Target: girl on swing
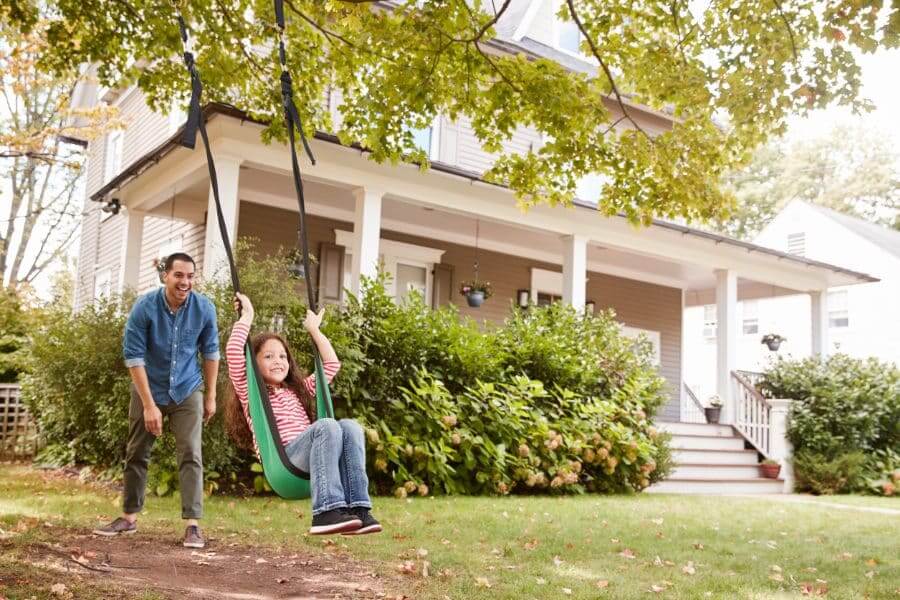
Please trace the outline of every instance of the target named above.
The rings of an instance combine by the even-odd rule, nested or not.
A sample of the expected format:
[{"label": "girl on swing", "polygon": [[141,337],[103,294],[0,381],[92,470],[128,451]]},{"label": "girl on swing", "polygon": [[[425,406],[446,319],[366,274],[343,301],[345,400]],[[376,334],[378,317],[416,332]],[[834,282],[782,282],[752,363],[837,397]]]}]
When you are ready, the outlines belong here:
[{"label": "girl on swing", "polygon": [[[317,535],[335,534],[354,535],[380,532],[383,528],[370,512],[372,506],[368,491],[368,480],[365,470],[365,450],[363,429],[355,420],[347,419],[315,418],[315,374],[305,377],[298,368],[284,339],[274,331],[255,335],[251,341],[251,348],[266,386],[278,429],[290,461],[300,470],[309,473],[313,516],[310,534]],[[248,400],[247,372],[243,350],[254,318],[254,310],[248,296],[238,293],[235,302],[235,309],[242,311],[240,319],[235,323],[226,347],[226,356],[230,381],[226,396],[226,426],[230,435],[240,447],[258,449],[253,435]],[[318,314],[308,310],[303,325],[312,338],[322,358],[325,373],[329,384],[340,368],[340,363],[331,344],[319,329],[324,313],[324,308]]]}]

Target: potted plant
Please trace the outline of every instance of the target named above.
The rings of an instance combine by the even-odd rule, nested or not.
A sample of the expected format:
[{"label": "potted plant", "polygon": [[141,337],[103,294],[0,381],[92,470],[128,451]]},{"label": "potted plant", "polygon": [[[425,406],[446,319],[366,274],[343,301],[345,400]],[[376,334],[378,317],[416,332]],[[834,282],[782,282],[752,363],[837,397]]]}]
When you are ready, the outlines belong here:
[{"label": "potted plant", "polygon": [[705,416],[707,423],[714,424],[719,423],[721,411],[723,405],[722,401],[718,395],[714,395],[709,398],[708,405],[704,409]]},{"label": "potted plant", "polygon": [[770,333],[763,336],[760,343],[766,344],[770,351],[777,351],[779,348],[782,342],[786,341],[786,338],[779,335],[779,334]]},{"label": "potted plant", "polygon": [[770,459],[765,459],[759,465],[762,476],[766,478],[777,479],[780,472],[781,466],[778,461]]},{"label": "potted plant", "polygon": [[466,297],[467,302],[470,307],[480,307],[482,303],[492,295],[491,283],[484,281],[475,280],[473,281],[465,281],[460,284],[460,294]]}]

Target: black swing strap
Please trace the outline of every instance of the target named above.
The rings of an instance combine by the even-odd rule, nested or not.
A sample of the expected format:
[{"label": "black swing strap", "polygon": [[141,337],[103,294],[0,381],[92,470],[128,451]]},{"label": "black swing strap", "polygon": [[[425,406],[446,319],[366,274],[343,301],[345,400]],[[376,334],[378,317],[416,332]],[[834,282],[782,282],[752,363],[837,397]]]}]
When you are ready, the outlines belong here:
[{"label": "black swing strap", "polygon": [[[190,40],[189,32],[180,10],[176,7],[181,38],[184,46],[183,58],[191,79],[191,97],[188,117],[180,144],[193,150],[198,130],[204,146],[212,191],[216,208],[217,221],[229,266],[233,288],[236,293],[240,292],[239,278],[221,204],[216,170],[213,156],[211,150],[204,117],[200,108],[203,88],[199,72],[196,66]],[[274,412],[266,395],[262,403],[278,455],[285,468],[294,475],[303,479],[309,479],[309,474],[296,467],[288,458],[277,427]],[[250,356],[252,370],[261,394],[265,394],[266,386],[252,352],[246,353]]]}]

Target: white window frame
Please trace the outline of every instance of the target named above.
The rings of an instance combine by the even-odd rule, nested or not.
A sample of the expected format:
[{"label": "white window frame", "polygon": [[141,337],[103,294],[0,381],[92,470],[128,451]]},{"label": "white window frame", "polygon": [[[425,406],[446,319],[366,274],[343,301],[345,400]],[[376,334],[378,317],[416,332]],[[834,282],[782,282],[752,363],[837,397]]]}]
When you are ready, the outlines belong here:
[{"label": "white window frame", "polygon": [[112,272],[111,268],[97,269],[94,275],[94,285],[93,298],[95,302],[99,301],[103,299],[108,299],[112,293]]},{"label": "white window frame", "polygon": [[124,130],[113,130],[107,135],[104,160],[104,181],[108,182],[121,172],[122,165],[124,140]]},{"label": "white window frame", "polygon": [[622,334],[626,337],[636,339],[643,335],[650,341],[653,349],[652,364],[658,367],[661,365],[661,331],[651,330],[620,324]]},{"label": "white window frame", "polygon": [[[434,265],[441,262],[444,250],[391,240],[379,239],[379,257],[383,271],[391,276],[385,293],[396,299],[396,283],[398,264],[403,264],[409,266],[424,268],[426,273],[426,287],[424,301],[430,304],[433,292],[433,275]],[[345,251],[344,286],[350,289],[349,280],[352,276],[352,260],[348,260],[355,251],[355,240],[352,232],[344,230],[335,230],[335,244],[344,247]]]},{"label": "white window frame", "polygon": [[[828,292],[827,300],[828,322],[829,329],[838,330],[846,330],[850,328],[849,309],[849,294],[848,290],[837,290]],[[833,324],[833,321],[838,319],[846,319],[847,323],[840,325]],[[839,302],[839,306],[835,307],[837,297],[844,299]]]},{"label": "white window frame", "polygon": [[715,304],[708,304],[703,306],[703,328],[702,333],[704,338],[708,340],[713,340],[717,338],[717,312]]},{"label": "white window frame", "polygon": [[531,302],[536,305],[538,300],[538,294],[541,293],[562,297],[563,293],[563,274],[559,272],[536,268],[531,268],[531,284],[530,288]]},{"label": "white window frame", "polygon": [[[758,335],[760,330],[759,325],[759,307],[758,300],[746,300],[741,302],[742,318],[742,335]],[[756,331],[748,332],[748,324],[754,326]],[[752,310],[748,310],[749,307],[753,307]]]},{"label": "white window frame", "polygon": [[435,161],[439,159],[440,151],[440,117],[436,115],[428,127],[422,128],[416,130],[426,130],[430,131],[429,140],[429,147],[427,151],[428,160]]}]

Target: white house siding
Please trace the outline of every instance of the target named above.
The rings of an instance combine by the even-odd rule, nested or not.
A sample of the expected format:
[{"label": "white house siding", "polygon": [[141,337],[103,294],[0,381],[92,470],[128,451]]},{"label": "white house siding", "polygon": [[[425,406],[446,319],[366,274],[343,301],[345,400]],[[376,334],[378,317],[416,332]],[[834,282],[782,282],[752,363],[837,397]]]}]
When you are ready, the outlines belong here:
[{"label": "white house siding", "polygon": [[187,253],[194,259],[197,265],[197,273],[202,272],[205,226],[186,222],[155,217],[146,217],[144,223],[139,281],[139,291],[144,292],[158,285],[158,278],[154,263],[155,259],[159,258],[159,249],[170,240],[181,237],[180,251]]},{"label": "white house siding", "polygon": [[125,93],[118,103],[120,113],[127,123],[123,146],[122,168],[125,169],[149,151],[162,143],[173,133],[173,129],[167,116],[152,111],[146,102],[144,94],[139,89],[132,89]]}]

